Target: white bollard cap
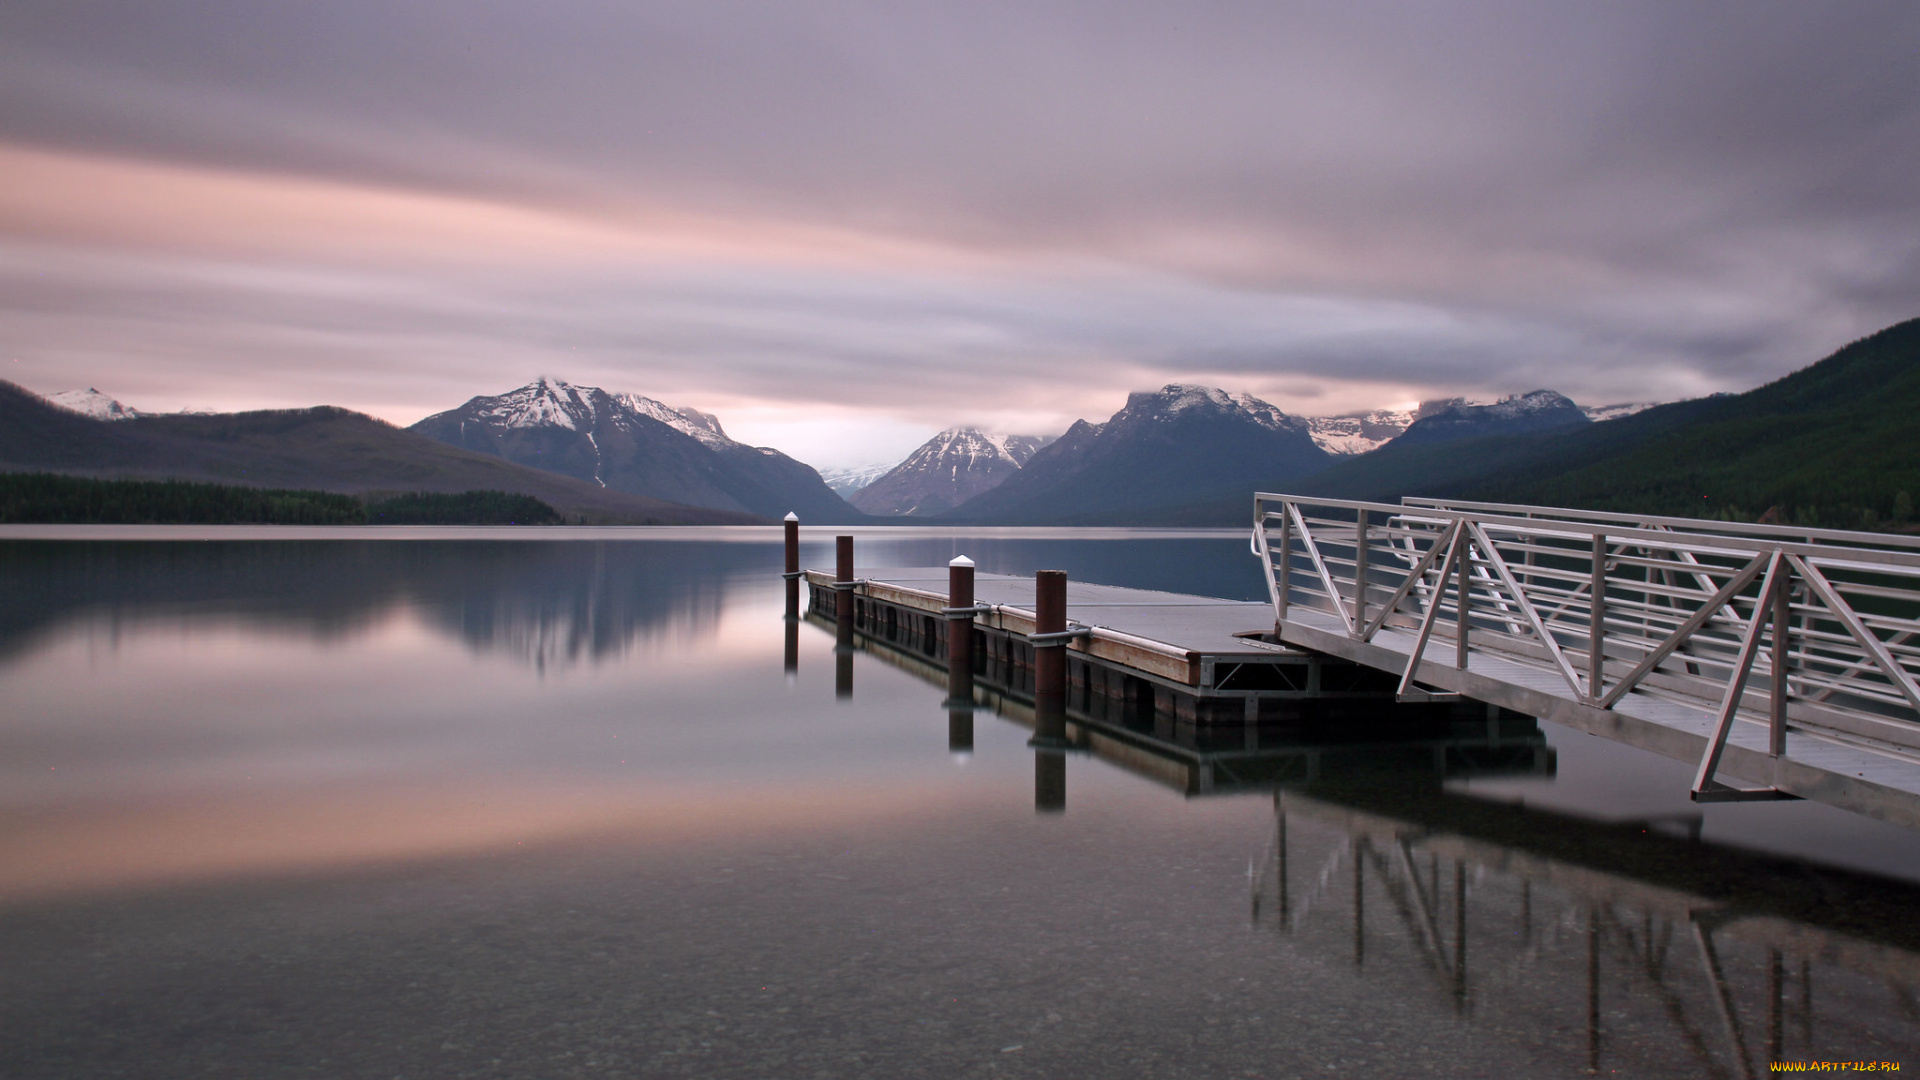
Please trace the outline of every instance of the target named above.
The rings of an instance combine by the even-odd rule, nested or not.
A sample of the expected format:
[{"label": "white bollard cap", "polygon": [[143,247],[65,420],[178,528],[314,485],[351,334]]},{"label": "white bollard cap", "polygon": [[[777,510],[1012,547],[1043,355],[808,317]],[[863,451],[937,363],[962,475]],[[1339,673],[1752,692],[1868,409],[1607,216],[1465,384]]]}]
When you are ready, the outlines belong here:
[{"label": "white bollard cap", "polygon": [[785,521],[796,522],[799,520],[796,513],[790,511],[784,518]]},{"label": "white bollard cap", "polygon": [[972,560],[965,556],[958,556],[949,562],[950,567],[972,568],[975,564]]}]

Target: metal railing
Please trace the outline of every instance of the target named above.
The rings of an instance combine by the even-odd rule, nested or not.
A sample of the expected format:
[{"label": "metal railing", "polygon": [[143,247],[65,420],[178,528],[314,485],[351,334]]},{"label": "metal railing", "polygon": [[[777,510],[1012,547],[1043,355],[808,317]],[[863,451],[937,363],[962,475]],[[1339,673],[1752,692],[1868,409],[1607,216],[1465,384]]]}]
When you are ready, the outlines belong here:
[{"label": "metal railing", "polygon": [[1278,622],[1300,607],[1335,617],[1354,641],[1371,641],[1387,627],[1416,635],[1400,688],[1407,693],[1436,640],[1452,642],[1452,667],[1468,669],[1471,655],[1484,653],[1556,673],[1577,702],[1610,711],[1632,692],[1710,709],[1716,727],[1696,774],[1695,795],[1709,799],[1740,796],[1713,778],[1734,720],[1747,717],[1768,724],[1770,754],[1784,755],[1789,730],[1813,731],[1868,747],[1912,754],[1920,743],[1920,539],[1870,534],[1586,512],[1547,507],[1415,500],[1398,505],[1257,494],[1254,546],[1264,565]]}]

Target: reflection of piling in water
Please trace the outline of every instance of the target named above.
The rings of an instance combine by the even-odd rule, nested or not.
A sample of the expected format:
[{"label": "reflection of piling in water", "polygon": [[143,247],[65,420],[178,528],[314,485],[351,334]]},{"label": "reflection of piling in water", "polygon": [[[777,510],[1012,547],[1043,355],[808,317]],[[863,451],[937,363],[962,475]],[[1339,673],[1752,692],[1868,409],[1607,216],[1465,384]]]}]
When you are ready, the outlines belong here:
[{"label": "reflection of piling in water", "polygon": [[1353,839],[1353,954],[1355,968],[1364,966],[1365,956],[1364,865],[1368,847],[1366,837],[1362,836]]},{"label": "reflection of piling in water", "polygon": [[[797,675],[800,616],[790,613],[785,619],[785,628],[783,662],[783,671],[790,676]],[[791,582],[788,587],[793,588]]]},{"label": "reflection of piling in water", "polygon": [[1065,755],[1062,751],[1040,749],[1035,752],[1035,808],[1037,812],[1056,813],[1064,811],[1066,799],[1066,766]]},{"label": "reflection of piling in water", "polygon": [[946,616],[949,734],[949,750],[956,753],[971,750],[973,745],[973,663],[972,652],[974,593],[974,563],[964,556],[958,556],[949,563],[949,595]]},{"label": "reflection of piling in water", "polygon": [[856,600],[853,590],[853,538],[850,534],[836,537],[835,612],[836,616],[835,677],[836,698],[843,699],[851,698],[853,689],[853,640]]},{"label": "reflection of piling in water", "polygon": [[1587,968],[1587,1007],[1586,1018],[1587,1040],[1587,1072],[1597,1073],[1600,1067],[1601,1047],[1600,978],[1600,926],[1598,911],[1590,906],[1586,916]]},{"label": "reflection of piling in water", "polygon": [[948,747],[951,753],[966,753],[971,751],[974,745],[973,714],[971,709],[949,709]]}]

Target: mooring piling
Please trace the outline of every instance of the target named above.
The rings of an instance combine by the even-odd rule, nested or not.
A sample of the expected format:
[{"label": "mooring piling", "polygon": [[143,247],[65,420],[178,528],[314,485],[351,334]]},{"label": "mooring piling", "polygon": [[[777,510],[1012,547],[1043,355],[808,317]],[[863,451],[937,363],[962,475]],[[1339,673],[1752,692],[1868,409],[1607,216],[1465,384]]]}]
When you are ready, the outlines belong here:
[{"label": "mooring piling", "polygon": [[800,580],[803,576],[800,566],[799,543],[799,519],[795,513],[789,511],[784,520],[784,570],[786,614],[789,619],[797,619],[799,615]]},{"label": "mooring piling", "polygon": [[1033,646],[1034,698],[1036,717],[1034,743],[1038,746],[1057,745],[1065,741],[1066,622],[1066,598],[1067,574],[1063,571],[1044,570],[1037,572]]},{"label": "mooring piling", "polygon": [[971,675],[972,631],[976,606],[974,585],[975,563],[965,556],[958,556],[949,563],[949,585],[948,608],[942,614],[948,619],[948,656],[950,669],[957,670],[964,669]]},{"label": "mooring piling", "polygon": [[975,608],[974,591],[974,562],[965,556],[958,556],[949,562],[949,583],[948,606],[943,615],[946,620],[948,692],[945,704],[949,715],[949,750],[956,753],[971,751],[973,744],[973,672],[972,643]]},{"label": "mooring piling", "polygon": [[852,697],[855,612],[853,536],[848,535],[836,536],[835,614],[836,618],[836,698],[845,699]]}]

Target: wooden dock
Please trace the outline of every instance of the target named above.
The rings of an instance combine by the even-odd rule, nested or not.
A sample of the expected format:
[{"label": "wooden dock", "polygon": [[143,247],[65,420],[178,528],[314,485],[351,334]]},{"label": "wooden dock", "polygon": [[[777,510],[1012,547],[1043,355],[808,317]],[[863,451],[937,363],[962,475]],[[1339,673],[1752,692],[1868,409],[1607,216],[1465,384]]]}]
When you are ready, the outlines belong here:
[{"label": "wooden dock", "polygon": [[[1632,582],[1593,580],[1606,605],[1585,604],[1578,589],[1537,586],[1587,573],[1570,569],[1566,522],[1496,527],[1535,533],[1523,564],[1502,534],[1452,525],[1447,510],[1382,507],[1403,519],[1392,527],[1349,519],[1345,539],[1327,537],[1328,521],[1289,510],[1277,537],[1268,514],[1257,537],[1274,585],[1273,603],[1238,601],[1076,582],[1067,591],[1069,637],[1039,630],[1035,579],[985,573],[975,578],[970,664],[987,691],[1032,702],[1038,650],[1064,646],[1066,707],[1074,718],[1151,734],[1165,750],[1183,727],[1259,726],[1316,709],[1354,725],[1389,724],[1411,702],[1496,718],[1504,711],[1542,719],[1701,766],[1693,794],[1700,802],[1804,798],[1920,830],[1920,727],[1896,708],[1920,659],[1920,622],[1841,610],[1843,591],[1886,593],[1887,573],[1910,570],[1920,582],[1920,554],[1860,563],[1861,552],[1763,537],[1682,537],[1612,522],[1592,523],[1595,566],[1639,568]],[[944,669],[952,620],[946,568],[850,567],[793,573],[807,587],[812,615]],[[1825,591],[1793,591],[1772,571],[1790,558]],[[1848,618],[1871,625],[1855,648],[1832,628]],[[1632,553],[1663,543],[1680,551],[1671,566]],[[1562,628],[1577,618],[1582,628],[1627,627],[1581,640]],[[1779,627],[1775,654],[1759,647],[1769,618]],[[1855,564],[1868,566],[1868,577],[1842,577]],[[1457,571],[1466,591],[1448,584]]]},{"label": "wooden dock", "polygon": [[[1535,718],[1477,705],[1394,705],[1397,723],[1309,725],[1268,722],[1200,724],[1182,721],[1165,696],[1156,701],[1085,694],[1069,697],[1063,749],[1084,753],[1190,797],[1219,796],[1381,776],[1422,777],[1427,783],[1470,777],[1552,775],[1556,758]],[[924,638],[898,617],[889,623],[876,601],[866,630],[854,636],[853,648],[936,686],[949,686],[949,672],[939,647],[929,654]],[[1033,699],[1018,667],[989,661],[980,663],[967,702],[947,702],[950,710],[988,712],[1029,729],[1037,727]],[[834,632],[836,619],[817,608],[808,617],[824,631]],[[1378,694],[1360,698],[1377,714],[1383,701]],[[952,749],[971,747],[970,721],[962,744]]]}]

